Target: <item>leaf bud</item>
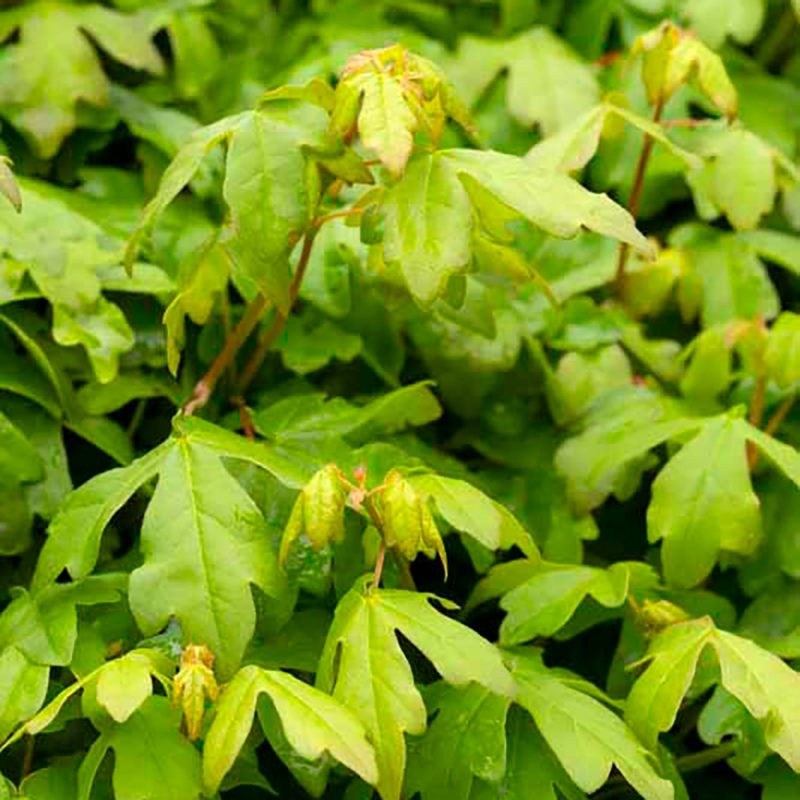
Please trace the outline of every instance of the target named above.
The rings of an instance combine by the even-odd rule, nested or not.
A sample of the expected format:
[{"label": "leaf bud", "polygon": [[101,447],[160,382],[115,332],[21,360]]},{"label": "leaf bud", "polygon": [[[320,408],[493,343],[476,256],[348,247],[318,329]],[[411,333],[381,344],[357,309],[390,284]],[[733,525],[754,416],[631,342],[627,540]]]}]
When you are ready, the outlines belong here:
[{"label": "leaf bud", "polygon": [[430,558],[438,554],[447,575],[447,560],[443,542],[427,502],[402,475],[399,471],[393,469],[386,476],[382,498],[383,522],[384,539],[387,547],[394,547],[411,562],[420,551]]},{"label": "leaf bud", "polygon": [[303,489],[296,501],[284,531],[280,551],[280,563],[285,564],[292,543],[301,536],[305,536],[315,551],[320,551],[332,542],[342,541],[344,533],[344,514],[346,498],[346,492],[339,478],[339,471],[335,464],[329,464],[317,472]]},{"label": "leaf bud", "polygon": [[213,670],[214,656],[205,645],[190,645],[183,650],[180,668],[173,681],[173,706],[181,706],[188,738],[192,741],[198,739],[201,733],[205,710],[206,698],[212,702],[217,701],[219,690]]}]

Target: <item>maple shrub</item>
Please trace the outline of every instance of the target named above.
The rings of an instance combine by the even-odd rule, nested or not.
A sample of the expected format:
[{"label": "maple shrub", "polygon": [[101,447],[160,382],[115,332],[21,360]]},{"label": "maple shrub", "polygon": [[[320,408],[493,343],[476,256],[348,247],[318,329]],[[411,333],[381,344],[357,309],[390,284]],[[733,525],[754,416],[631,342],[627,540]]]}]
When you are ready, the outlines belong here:
[{"label": "maple shrub", "polygon": [[786,0],[295,0],[116,0],[109,4],[37,0],[4,4],[0,14],[0,348],[0,800],[175,800],[315,797],[342,800],[545,800],[618,797],[795,800],[800,796],[800,409],[800,169],[800,4]]}]

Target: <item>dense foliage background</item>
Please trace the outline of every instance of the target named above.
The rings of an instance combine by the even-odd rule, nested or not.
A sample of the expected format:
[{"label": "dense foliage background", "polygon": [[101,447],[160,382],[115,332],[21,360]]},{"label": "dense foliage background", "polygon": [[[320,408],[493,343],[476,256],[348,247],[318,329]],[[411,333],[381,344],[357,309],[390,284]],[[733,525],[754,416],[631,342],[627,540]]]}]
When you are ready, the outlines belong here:
[{"label": "dense foliage background", "polygon": [[800,422],[794,403],[800,374],[800,53],[800,4],[786,0],[120,0],[104,3],[38,0],[1,4],[0,41],[0,364],[0,796],[39,800],[189,800],[197,797],[470,800],[541,798],[797,798],[800,787]]}]

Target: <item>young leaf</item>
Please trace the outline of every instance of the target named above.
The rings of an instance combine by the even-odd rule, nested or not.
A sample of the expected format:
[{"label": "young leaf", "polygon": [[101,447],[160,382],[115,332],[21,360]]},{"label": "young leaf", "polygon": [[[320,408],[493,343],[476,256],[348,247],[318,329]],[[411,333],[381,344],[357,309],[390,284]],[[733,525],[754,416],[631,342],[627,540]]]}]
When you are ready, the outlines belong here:
[{"label": "young leaf", "polygon": [[678,28],[671,21],[665,21],[658,27],[640,36],[635,42],[631,50],[632,56],[642,52],[642,75],[650,105],[665,104],[678,89],[694,76],[701,91],[710,99],[712,103],[730,119],[736,116],[738,108],[738,96],[720,57],[692,35]]},{"label": "young leaf", "polygon": [[779,658],[747,639],[724,631],[718,631],[711,643],[717,651],[723,687],[741,702],[754,717],[763,725],[767,745],[780,755],[795,772],[800,771],[800,675]]},{"label": "young leaf", "polygon": [[665,576],[670,584],[685,588],[696,585],[709,575],[721,550],[747,555],[753,553],[761,539],[760,503],[752,488],[746,456],[745,439],[735,421],[720,416],[708,422],[696,436],[675,455],[658,475],[652,486],[652,500],[648,510],[648,537],[651,543],[663,538],[662,561]]},{"label": "young leaf", "polygon": [[466,268],[471,258],[474,244],[472,233],[476,223],[471,207],[481,224],[498,237],[507,238],[505,224],[521,216],[552,235],[565,238],[576,236],[582,227],[628,243],[648,254],[651,247],[637,229],[630,215],[606,196],[589,192],[567,176],[528,163],[522,159],[497,152],[453,149],[416,157],[402,179],[385,195],[384,261],[398,265],[413,296],[423,305],[430,305],[443,291],[450,277]]},{"label": "young leaf", "polygon": [[131,573],[129,594],[131,608],[142,631],[148,636],[163,628],[171,615],[176,616],[189,639],[207,645],[217,660],[219,672],[223,679],[235,671],[254,630],[255,616],[251,584],[270,594],[276,592],[279,581],[276,559],[270,547],[263,518],[255,504],[236,480],[228,473],[215,453],[199,445],[179,439],[166,455],[159,471],[159,481],[144,518],[141,535],[144,564]]},{"label": "young leaf", "polygon": [[464,180],[465,176],[470,180],[465,185],[479,214],[483,213],[482,195],[475,190],[477,184],[517,213],[550,234],[564,238],[574,237],[582,227],[629,244],[647,255],[651,252],[650,245],[637,229],[630,214],[605,195],[588,192],[575,181],[528,164],[522,159],[493,151],[456,150],[442,151],[441,156],[451,162],[453,170]]},{"label": "young leaf", "polygon": [[654,766],[655,760],[621,719],[599,701],[574,688],[558,674],[545,668],[537,654],[522,650],[510,655],[510,664],[517,687],[517,702],[531,714],[539,730],[572,780],[584,791],[593,792],[605,783],[613,766],[617,767],[623,776],[645,800],[674,800],[672,783],[658,775]]},{"label": "young leaf", "polygon": [[320,662],[316,685],[332,694],[361,719],[375,748],[379,779],[376,785],[383,800],[399,800],[406,760],[404,733],[422,734],[426,727],[425,705],[414,683],[413,674],[396,638],[398,630],[430,659],[445,681],[459,686],[472,681],[506,697],[511,690],[510,677],[502,664],[498,651],[474,632],[434,610],[429,603],[432,596],[397,590],[369,590],[362,579],[339,603]]},{"label": "young leaf", "polygon": [[366,148],[375,153],[393,176],[398,177],[403,173],[413,146],[413,133],[417,126],[417,119],[409,107],[404,88],[399,78],[378,70],[371,70],[343,80],[343,89],[361,94],[361,106],[358,116],[358,127],[361,140]]},{"label": "young leaf", "polygon": [[203,752],[203,780],[206,792],[213,795],[236,759],[250,731],[259,696],[263,693],[270,698],[280,719],[286,739],[303,759],[318,759],[326,752],[354,771],[365,781],[374,784],[378,777],[373,751],[364,734],[364,729],[356,717],[335,699],[283,672],[265,670],[255,666],[247,666],[240,670],[225,688],[218,706],[215,717],[206,737]]}]

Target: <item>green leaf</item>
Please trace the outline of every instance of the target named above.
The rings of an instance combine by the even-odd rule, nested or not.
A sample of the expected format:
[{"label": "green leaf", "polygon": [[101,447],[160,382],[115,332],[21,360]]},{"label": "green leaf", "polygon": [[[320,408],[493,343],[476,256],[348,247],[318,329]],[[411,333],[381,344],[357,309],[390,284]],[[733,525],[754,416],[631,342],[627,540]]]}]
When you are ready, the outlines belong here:
[{"label": "green leaf", "polygon": [[63,346],[82,345],[86,351],[96,376],[101,383],[107,383],[117,375],[120,354],[129,351],[134,343],[134,334],[120,308],[102,297],[91,306],[83,308],[78,311],[60,304],[54,305],[53,324],[53,338]]},{"label": "green leaf", "polygon": [[765,319],[770,319],[776,316],[779,310],[778,296],[768,276],[766,269],[754,250],[739,238],[696,223],[691,223],[675,228],[670,236],[670,243],[686,249],[690,264],[699,276],[703,287],[701,319],[704,328],[740,319],[752,319],[759,316]]},{"label": "green leaf", "polygon": [[122,724],[115,725],[101,735],[90,748],[79,770],[78,777],[78,800],[89,800],[99,767],[109,749],[114,751],[113,789],[117,800],[174,800],[178,797],[193,800],[202,796],[200,754],[180,732],[180,713],[164,697],[152,697]]},{"label": "green leaf", "polygon": [[600,505],[613,492],[618,493],[628,478],[627,472],[654,447],[663,442],[702,426],[702,420],[687,418],[673,418],[661,399],[645,390],[634,389],[605,395],[605,402],[598,403],[587,420],[584,431],[566,441],[558,450],[555,457],[555,467],[566,479],[568,496],[578,510],[587,511]]},{"label": "green leaf", "polygon": [[717,652],[723,687],[740,701],[763,726],[767,745],[781,756],[795,772],[800,771],[800,676],[780,659],[749,640],[724,631],[718,631],[712,643]]},{"label": "green leaf", "polygon": [[303,145],[308,144],[323,131],[325,116],[322,112],[305,115],[278,111],[270,107],[266,110],[243,115],[234,131],[228,149],[223,195],[230,211],[233,238],[230,244],[238,269],[255,283],[267,298],[274,302],[280,312],[288,314],[290,277],[288,255],[308,224],[316,199],[307,183],[307,171]]},{"label": "green leaf", "polygon": [[690,686],[700,655],[708,644],[714,648],[719,663],[720,681],[725,690],[739,700],[762,725],[767,745],[776,752],[796,771],[800,760],[800,739],[797,734],[800,703],[797,699],[800,676],[779,658],[763,649],[748,639],[717,629],[708,617],[671,626],[654,639],[648,652],[651,663],[635,684],[628,699],[626,717],[646,742],[655,742],[659,732],[668,730],[674,722],[680,703]]},{"label": "green leaf", "polygon": [[8,157],[2,156],[0,159],[0,191],[10,202],[17,212],[20,212],[22,207],[22,199],[18,184],[11,168],[13,162]]},{"label": "green leaf", "polygon": [[[421,305],[429,305],[444,291],[450,277],[464,270],[471,260],[476,219],[470,208],[476,212],[479,222],[496,236],[506,237],[505,224],[521,216],[552,235],[567,238],[577,235],[582,227],[628,243],[648,253],[650,246],[637,230],[629,213],[605,196],[589,192],[568,177],[526,162],[522,159],[496,152],[453,149],[414,158],[402,179],[386,193],[383,206],[385,219],[383,258],[387,263],[398,265],[413,296]],[[445,238],[441,234],[443,229],[449,232]]]},{"label": "green leaf", "polygon": [[430,382],[422,381],[381,395],[361,406],[352,404],[339,397],[329,398],[320,393],[295,395],[276,401],[254,415],[254,422],[259,432],[273,441],[289,443],[342,436],[352,443],[367,441],[376,436],[396,433],[410,426],[423,426],[437,419],[442,414],[442,408],[430,388]]},{"label": "green leaf", "polygon": [[245,461],[261,467],[287,486],[293,488],[301,488],[314,473],[303,464],[298,464],[278,449],[265,442],[254,442],[192,415],[191,417],[176,417],[173,421],[176,434],[190,443],[199,445],[222,456]]},{"label": "green leaf", "polygon": [[286,368],[300,375],[305,375],[323,368],[335,359],[345,362],[350,362],[360,354],[362,345],[360,337],[348,332],[338,325],[313,314],[294,314],[287,321],[284,333],[276,344]]},{"label": "green leaf", "polygon": [[19,724],[33,716],[45,701],[49,679],[49,667],[32,663],[20,650],[13,646],[8,646],[0,654],[0,741],[4,741]]},{"label": "green leaf", "polygon": [[397,590],[369,590],[361,580],[339,603],[320,662],[316,685],[330,692],[361,719],[375,748],[379,779],[376,787],[384,800],[398,800],[402,787],[406,756],[403,733],[422,734],[426,727],[426,713],[422,698],[415,686],[412,671],[397,642],[396,631],[400,632],[431,661],[445,681],[459,686],[473,681],[501,695],[509,695],[511,682],[497,651],[477,634],[434,610],[429,603],[432,596]]},{"label": "green leaf", "polygon": [[12,599],[0,616],[0,648],[13,646],[34,663],[44,665],[66,666],[71,662],[77,636],[77,605],[87,606],[117,602],[126,580],[117,574],[109,573],[101,576],[91,576],[80,582],[52,585],[33,595],[21,588],[12,589]]},{"label": "green leaf", "polygon": [[752,774],[768,754],[763,732],[758,723],[740,702],[721,687],[717,687],[698,718],[697,731],[703,742],[709,745],[720,745],[727,736],[732,736],[736,744],[736,752],[729,762],[732,767],[743,774]]},{"label": "green leaf", "polygon": [[23,8],[7,10],[0,15],[0,29],[5,39],[19,29],[19,42],[7,47],[3,77],[0,83],[0,97],[6,117],[29,137],[42,158],[53,158],[64,138],[76,127],[78,103],[82,101],[95,106],[107,106],[110,84],[102,69],[99,58],[86,34],[115,59],[131,67],[157,73],[163,70],[162,60],[151,39],[152,31],[146,17],[140,14],[126,14],[96,5],[78,5],[50,1],[31,3]]},{"label": "green leaf", "polygon": [[37,592],[56,580],[64,568],[75,581],[87,577],[97,562],[102,534],[113,516],[141,486],[156,474],[173,446],[172,442],[168,441],[126,467],[99,474],[70,494],[49,526],[47,539],[41,551],[32,582],[32,589]]},{"label": "green leaf", "polygon": [[194,132],[188,141],[178,152],[161,177],[157,192],[144,208],[139,222],[129,239],[125,254],[126,269],[131,270],[142,243],[165,210],[188,184],[197,172],[205,156],[220,143],[229,138],[246,115],[234,115],[220,120]]},{"label": "green leaf", "polygon": [[368,783],[377,782],[377,771],[373,751],[366,739],[362,725],[354,715],[333,698],[283,672],[265,670],[255,666],[247,666],[239,671],[225,689],[217,709],[216,715],[205,739],[203,759],[203,780],[207,793],[213,794],[236,759],[250,731],[259,696],[264,693],[270,698],[280,719],[286,739],[303,759],[319,759],[325,752],[352,769]]},{"label": "green leaf", "polygon": [[616,125],[626,122],[653,139],[690,167],[698,168],[702,167],[702,160],[692,153],[677,145],[668,138],[660,125],[622,106],[606,101],[594,107],[573,121],[562,127],[556,135],[548,137],[535,145],[525,156],[526,161],[542,168],[548,168],[563,172],[570,172],[583,168],[595,155],[602,138],[610,136],[609,127],[616,135]]},{"label": "green leaf", "polygon": [[192,641],[206,645],[215,656],[219,674],[224,679],[236,670],[256,625],[251,584],[271,594],[278,591],[277,561],[270,545],[264,520],[258,508],[240,485],[224,468],[219,457],[211,450],[185,440],[177,440],[160,465],[158,484],[143,521],[141,539],[144,564],[131,573],[129,593],[131,609],[144,635],[152,635],[164,627],[171,616],[176,616],[186,634]]},{"label": "green leaf", "polygon": [[402,179],[388,190],[383,198],[384,230],[384,259],[389,263],[399,264],[412,295],[427,305],[443,293],[450,276],[465,269],[471,258],[471,222],[470,201],[457,175],[449,166],[448,162],[434,154],[422,154],[411,160]]},{"label": "green leaf", "polygon": [[507,614],[500,628],[500,641],[506,646],[523,643],[539,636],[551,636],[565,625],[586,597],[590,596],[606,608],[615,608],[623,604],[628,594],[630,575],[629,564],[619,562],[604,570],[591,567],[542,564],[535,574],[509,591],[502,599],[500,605]]},{"label": "green leaf", "polygon": [[747,462],[744,434],[734,420],[722,417],[710,420],[694,438],[675,455],[658,475],[652,486],[652,499],[647,516],[649,542],[655,542],[663,538],[662,563],[665,576],[669,583],[684,588],[697,585],[710,574],[721,550],[747,555],[752,554],[758,546],[762,536],[759,501],[752,488]]},{"label": "green leaf", "polygon": [[576,235],[582,227],[629,244],[646,254],[650,253],[650,246],[636,227],[630,214],[605,195],[589,192],[569,178],[529,164],[522,159],[493,151],[456,150],[441,151],[441,157],[451,162],[451,168],[460,175],[480,215],[484,204],[477,186],[493,195],[496,199],[548,233],[563,238],[570,238]]},{"label": "green leaf", "polygon": [[7,485],[35,482],[41,479],[43,475],[43,465],[38,453],[23,433],[7,416],[0,411],[0,482]]},{"label": "green leaf", "polygon": [[[216,301],[228,284],[230,269],[230,260],[218,240],[216,233],[200,247],[192,251],[180,264],[178,282],[178,291],[164,312],[163,321],[167,331],[167,361],[170,372],[176,376],[180,360],[180,352],[185,342],[185,320],[187,316],[198,325],[205,324],[211,315]],[[135,234],[129,247],[134,247]]]},{"label": "green leaf", "polygon": [[45,184],[30,180],[20,180],[26,199],[25,209],[19,215],[6,205],[0,207],[0,251],[4,256],[24,263],[34,284],[53,307],[52,337],[62,345],[83,345],[100,380],[105,383],[116,375],[119,356],[132,348],[134,341],[133,333],[120,308],[102,295],[98,272],[103,268],[118,265],[121,255],[122,241],[109,235],[89,218],[72,209],[63,195],[52,193]]},{"label": "green leaf", "polygon": [[151,660],[147,655],[134,651],[120,658],[108,662],[99,673],[96,685],[96,700],[109,714],[115,722],[124,723],[152,694],[152,681],[151,674],[153,667]]},{"label": "green leaf", "polygon": [[33,772],[26,776],[20,785],[21,796],[31,800],[76,800],[78,759],[72,757],[54,761],[51,765]]},{"label": "green leaf", "polygon": [[504,506],[492,500],[479,490],[465,481],[431,474],[410,477],[410,482],[419,493],[431,497],[438,512],[456,529],[469,535],[491,550],[506,549],[516,546],[529,558],[538,558],[538,550],[530,535]]},{"label": "green leaf", "polygon": [[764,4],[762,0],[684,0],[682,12],[692,30],[711,48],[718,49],[728,36],[741,44],[749,44],[757,35],[761,29],[765,14]]},{"label": "green leaf", "polygon": [[[689,174],[689,182],[695,192],[698,213],[704,218],[713,219],[721,213],[725,214],[733,227],[738,230],[749,230],[757,227],[761,218],[772,209],[777,188],[776,172],[772,150],[759,137],[743,129],[724,130],[704,148],[702,153],[711,159],[698,172]],[[697,201],[697,192],[702,193],[702,201]],[[709,203],[708,210],[713,213],[706,213],[705,200]]]},{"label": "green leaf", "polygon": [[766,349],[764,353],[764,361],[768,376],[782,389],[791,388],[800,378],[800,316],[791,312],[784,312],[778,318],[770,330]]},{"label": "green leaf", "polygon": [[655,760],[621,719],[599,701],[575,689],[559,674],[544,667],[539,656],[534,653],[520,651],[510,656],[511,670],[518,688],[517,700],[532,716],[540,732],[572,780],[584,791],[593,792],[606,783],[613,765],[645,800],[673,800],[673,788],[671,783],[658,775],[654,766]]},{"label": "green leaf", "polygon": [[637,679],[626,701],[625,719],[646,745],[652,749],[656,746],[659,733],[669,730],[674,723],[680,706],[692,683],[701,654],[713,635],[714,627],[709,618],[670,625],[652,641],[646,656],[651,660],[645,672]]},{"label": "green leaf", "polygon": [[738,424],[743,430],[744,437],[755,445],[763,455],[783,472],[796,486],[800,488],[800,454],[796,448],[786,444],[763,432],[743,420],[739,420]]},{"label": "green leaf", "polygon": [[435,686],[429,691],[427,704],[433,720],[424,736],[410,742],[406,789],[409,796],[414,796],[418,791],[422,800],[446,797],[456,800],[470,800],[477,778],[496,783],[501,780],[506,770],[506,719],[510,700],[493,694],[483,687],[474,683],[462,688]]},{"label": "green leaf", "polygon": [[[460,42],[454,62],[448,71],[468,105],[474,105],[486,91],[501,71],[508,70],[506,101],[509,113],[524,126],[540,125],[546,137],[557,132],[593,106],[600,99],[597,81],[590,67],[581,61],[573,51],[547,28],[535,27],[509,40],[495,40],[466,36]],[[531,84],[530,75],[536,75],[536,82]]]},{"label": "green leaf", "polygon": [[507,752],[505,773],[500,781],[494,782],[479,780],[475,784],[469,800],[528,800],[531,790],[535,786],[537,800],[559,800],[562,796],[568,800],[585,800],[585,796],[575,785],[556,758],[529,716],[519,708],[513,707],[509,712],[506,726]]}]

